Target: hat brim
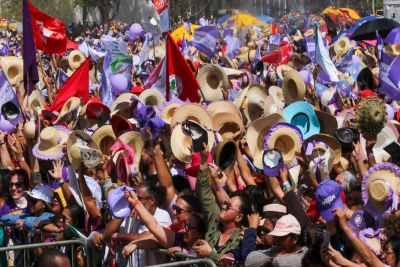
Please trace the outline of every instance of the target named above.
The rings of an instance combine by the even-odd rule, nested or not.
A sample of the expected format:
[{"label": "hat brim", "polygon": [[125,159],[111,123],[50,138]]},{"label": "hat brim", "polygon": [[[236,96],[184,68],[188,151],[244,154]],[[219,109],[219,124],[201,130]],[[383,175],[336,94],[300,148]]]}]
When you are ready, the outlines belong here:
[{"label": "hat brim", "polygon": [[319,210],[320,214],[323,218],[324,220],[329,221],[333,221],[335,217],[334,209],[339,208],[343,209],[344,205],[340,197],[339,197],[333,205],[333,206],[323,211]]}]

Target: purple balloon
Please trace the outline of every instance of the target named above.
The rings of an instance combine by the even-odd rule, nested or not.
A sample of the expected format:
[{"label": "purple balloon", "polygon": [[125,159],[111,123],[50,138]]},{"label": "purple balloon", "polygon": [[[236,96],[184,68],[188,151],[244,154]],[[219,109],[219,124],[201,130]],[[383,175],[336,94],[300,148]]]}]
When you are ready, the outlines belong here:
[{"label": "purple balloon", "polygon": [[308,86],[311,82],[311,76],[309,72],[310,71],[305,70],[301,70],[300,72],[300,76],[301,76],[306,86]]},{"label": "purple balloon", "polygon": [[114,94],[121,94],[125,92],[128,86],[128,80],[125,75],[121,74],[111,75],[111,84],[112,90]]},{"label": "purple balloon", "polygon": [[132,38],[136,39],[137,38],[140,36],[143,30],[142,26],[140,24],[136,23],[134,23],[134,25],[133,23],[129,29],[129,32]]}]

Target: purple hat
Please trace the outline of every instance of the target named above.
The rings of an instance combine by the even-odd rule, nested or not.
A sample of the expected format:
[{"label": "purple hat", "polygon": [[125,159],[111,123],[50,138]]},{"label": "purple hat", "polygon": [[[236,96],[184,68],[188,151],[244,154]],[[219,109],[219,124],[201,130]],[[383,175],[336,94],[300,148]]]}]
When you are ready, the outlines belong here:
[{"label": "purple hat", "polygon": [[133,189],[127,186],[121,186],[110,191],[107,198],[107,204],[110,210],[114,217],[119,218],[124,218],[128,217],[131,213],[132,212],[132,208],[127,200],[124,195],[124,192],[126,189],[130,191]]},{"label": "purple hat", "polygon": [[270,150],[265,150],[263,156],[263,166],[264,174],[270,177],[278,177],[279,175],[279,169],[283,169],[284,167],[283,157],[279,151],[275,149],[268,149]]},{"label": "purple hat", "polygon": [[320,183],[316,191],[315,198],[316,196],[317,206],[318,210],[323,218],[327,221],[332,221],[334,218],[334,209],[339,208],[343,208],[343,203],[341,197],[342,190],[342,186],[334,181],[330,180],[325,180]]},{"label": "purple hat", "polygon": [[364,211],[362,210],[358,210],[354,212],[348,223],[351,229],[357,234],[362,230],[366,228],[366,222],[364,218]]},{"label": "purple hat", "polygon": [[399,191],[400,167],[392,163],[386,162],[376,164],[368,170],[362,180],[362,197],[365,210],[371,214],[375,218],[377,218],[391,214],[392,211],[397,210],[399,200],[398,197]]}]

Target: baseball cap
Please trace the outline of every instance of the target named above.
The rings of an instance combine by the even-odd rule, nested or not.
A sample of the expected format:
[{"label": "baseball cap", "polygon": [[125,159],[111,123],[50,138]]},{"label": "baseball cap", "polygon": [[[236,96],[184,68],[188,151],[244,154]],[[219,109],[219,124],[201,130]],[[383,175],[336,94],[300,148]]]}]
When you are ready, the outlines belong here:
[{"label": "baseball cap", "polygon": [[51,189],[45,185],[43,184],[37,184],[31,191],[27,191],[26,193],[28,196],[28,197],[43,201],[47,203],[47,204],[51,203],[53,197],[53,193]]},{"label": "baseball cap", "polygon": [[300,235],[301,233],[301,227],[298,221],[293,215],[289,214],[283,216],[277,221],[273,231],[269,233],[269,235],[276,236],[284,236],[290,234],[295,234]]},{"label": "baseball cap", "polygon": [[264,151],[263,158],[262,157],[263,163],[263,168],[264,174],[270,177],[278,177],[279,175],[279,169],[284,168],[284,164],[283,159],[281,154],[278,150],[274,149],[269,149]]},{"label": "baseball cap", "polygon": [[334,215],[333,210],[337,208],[343,208],[343,202],[341,198],[341,194],[343,189],[341,185],[332,180],[325,180],[320,183],[316,191],[315,198],[316,196],[318,210],[323,218],[327,221],[331,221],[334,219]]}]

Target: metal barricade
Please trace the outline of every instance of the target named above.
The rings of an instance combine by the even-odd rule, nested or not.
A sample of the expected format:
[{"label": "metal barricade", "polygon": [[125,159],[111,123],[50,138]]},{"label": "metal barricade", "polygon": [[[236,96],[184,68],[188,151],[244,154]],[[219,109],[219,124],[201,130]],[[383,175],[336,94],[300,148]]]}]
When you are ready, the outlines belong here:
[{"label": "metal barricade", "polygon": [[[216,267],[216,264],[210,259],[203,259],[189,254],[178,252],[177,252],[173,254],[175,257],[188,259],[188,260],[173,262],[155,265],[152,265],[152,267],[166,267],[185,266],[195,264],[204,264],[211,267]],[[168,254],[167,250],[163,249],[160,249],[156,251],[159,253],[165,254],[167,255]]]}]

